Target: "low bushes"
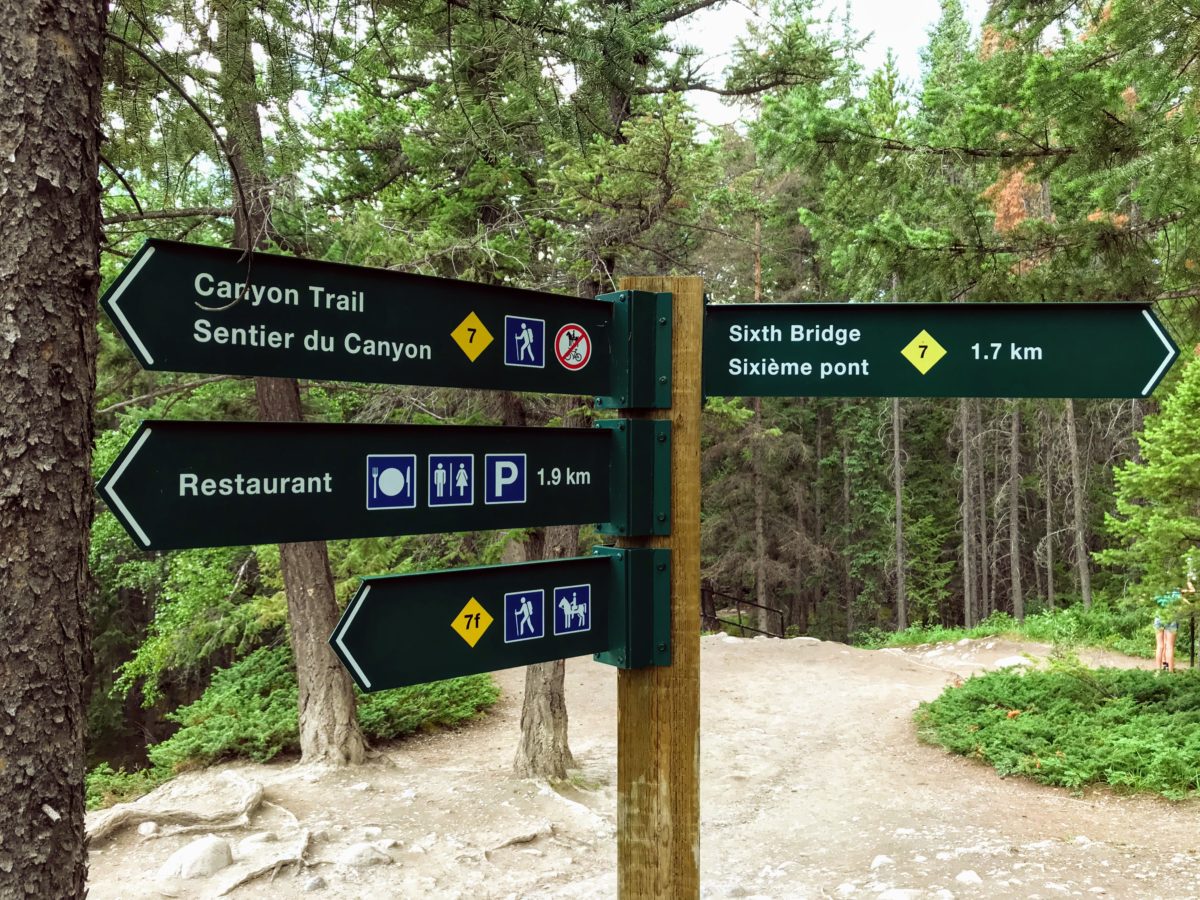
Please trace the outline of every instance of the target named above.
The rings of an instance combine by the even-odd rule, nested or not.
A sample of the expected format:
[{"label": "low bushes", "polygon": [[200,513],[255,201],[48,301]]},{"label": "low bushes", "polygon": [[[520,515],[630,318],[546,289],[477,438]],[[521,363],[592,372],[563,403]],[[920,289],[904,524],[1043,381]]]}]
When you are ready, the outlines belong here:
[{"label": "low bushes", "polygon": [[1027,672],[1008,670],[976,676],[918,708],[916,719],[920,736],[960,754],[987,762],[1002,775],[1021,774],[1043,783],[1077,789],[1093,783],[1158,793],[1175,800],[1200,792],[1200,673],[1162,674],[1147,670],[1087,669],[1075,663]]}]

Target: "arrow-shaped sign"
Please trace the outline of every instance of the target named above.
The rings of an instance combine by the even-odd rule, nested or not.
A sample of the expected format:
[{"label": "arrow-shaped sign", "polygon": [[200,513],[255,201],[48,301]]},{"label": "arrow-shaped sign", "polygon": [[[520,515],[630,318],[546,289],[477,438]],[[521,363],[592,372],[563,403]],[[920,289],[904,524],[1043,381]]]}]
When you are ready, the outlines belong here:
[{"label": "arrow-shaped sign", "polygon": [[1146,303],[823,304],[712,305],[707,308],[704,335],[704,386],[706,394],[731,396],[1062,397],[1146,397],[1152,392],[1180,352]]},{"label": "arrow-shaped sign", "polygon": [[146,242],[103,296],[101,304],[143,367],[155,370],[604,395],[610,395],[614,303],[332,263],[152,239]]},{"label": "arrow-shaped sign", "polygon": [[670,664],[669,550],[596,548],[592,557],[366,578],[349,604],[328,642],[363,691],[373,691],[589,654],[621,668]]},{"label": "arrow-shaped sign", "polygon": [[135,540],[146,549],[222,546],[566,524],[601,523],[614,534],[669,533],[669,494],[648,488],[633,494],[622,488],[631,474],[648,483],[669,483],[668,427],[665,422],[610,420],[595,429],[153,421],[143,423],[101,481],[98,490]]}]

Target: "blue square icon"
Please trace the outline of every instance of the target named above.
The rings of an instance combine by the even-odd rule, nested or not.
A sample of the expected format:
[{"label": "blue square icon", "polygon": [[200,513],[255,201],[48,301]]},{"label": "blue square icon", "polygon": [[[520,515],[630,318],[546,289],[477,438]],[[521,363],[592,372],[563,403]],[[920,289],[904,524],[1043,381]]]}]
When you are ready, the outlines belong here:
[{"label": "blue square icon", "polygon": [[591,630],[592,610],[590,593],[591,587],[589,583],[555,588],[553,592],[554,612],[554,632],[555,636],[585,632]]},{"label": "blue square icon", "polygon": [[545,590],[538,589],[519,592],[505,593],[504,598],[504,643],[511,643],[545,637],[544,606]]},{"label": "blue square icon", "polygon": [[468,506],[474,504],[473,454],[430,454],[429,459],[428,486],[428,507]]},{"label": "blue square icon", "polygon": [[522,367],[545,368],[545,320],[541,319],[512,316],[505,316],[505,342],[504,357],[505,365]]},{"label": "blue square icon", "polygon": [[485,504],[493,505],[526,503],[526,483],[527,459],[526,454],[485,454]]},{"label": "blue square icon", "polygon": [[417,463],[415,455],[371,454],[366,457],[366,506],[368,510],[407,509],[416,508],[417,488],[416,479]]}]

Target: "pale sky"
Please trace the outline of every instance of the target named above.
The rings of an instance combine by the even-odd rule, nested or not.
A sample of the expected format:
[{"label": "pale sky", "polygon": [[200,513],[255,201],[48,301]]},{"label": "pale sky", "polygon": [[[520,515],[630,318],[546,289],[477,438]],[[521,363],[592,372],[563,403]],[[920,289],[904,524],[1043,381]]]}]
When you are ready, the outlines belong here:
[{"label": "pale sky", "polygon": [[[900,71],[911,89],[920,79],[920,49],[927,41],[928,30],[936,23],[940,13],[939,0],[854,0],[851,5],[851,20],[856,31],[865,36],[870,33],[872,38],[860,53],[860,61],[868,72],[882,65],[889,47],[894,51]],[[704,71],[709,78],[716,81],[727,64],[736,39],[745,34],[746,24],[755,14],[755,6],[765,9],[767,3],[750,0],[733,0],[720,9],[704,11],[689,18],[686,29],[681,28],[676,31],[677,36],[703,50],[708,61]],[[702,119],[712,124],[728,123],[738,119],[740,114],[736,107],[724,105],[712,94],[693,93],[689,98]],[[986,11],[988,0],[962,0],[965,12],[976,33]],[[844,0],[825,0],[817,5],[826,15],[832,13],[837,21],[834,27],[840,29],[840,22],[847,4]]]}]

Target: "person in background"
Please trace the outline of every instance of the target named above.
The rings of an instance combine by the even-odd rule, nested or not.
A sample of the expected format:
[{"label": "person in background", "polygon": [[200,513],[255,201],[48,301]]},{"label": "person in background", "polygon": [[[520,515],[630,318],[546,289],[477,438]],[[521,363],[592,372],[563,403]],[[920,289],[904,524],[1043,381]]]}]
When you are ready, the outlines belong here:
[{"label": "person in background", "polygon": [[1176,590],[1160,595],[1155,598],[1158,608],[1154,621],[1156,640],[1155,670],[1175,672],[1175,645],[1179,626],[1177,609],[1182,599],[1181,590]]},{"label": "person in background", "polygon": [[1186,567],[1185,586],[1182,590],[1175,590],[1154,598],[1159,608],[1154,620],[1156,639],[1156,669],[1175,672],[1175,648],[1179,625],[1180,612],[1184,602],[1183,594],[1194,595],[1196,591],[1198,552],[1193,550],[1185,558]]}]

